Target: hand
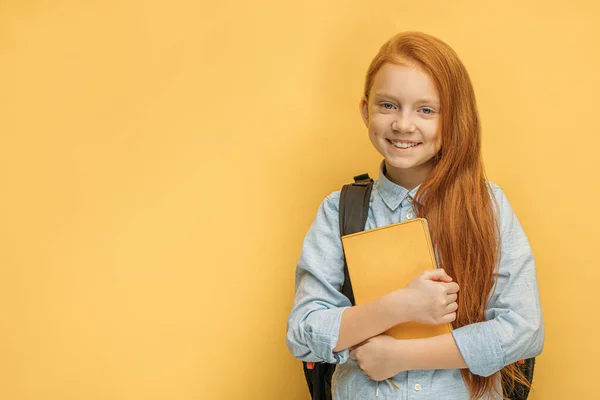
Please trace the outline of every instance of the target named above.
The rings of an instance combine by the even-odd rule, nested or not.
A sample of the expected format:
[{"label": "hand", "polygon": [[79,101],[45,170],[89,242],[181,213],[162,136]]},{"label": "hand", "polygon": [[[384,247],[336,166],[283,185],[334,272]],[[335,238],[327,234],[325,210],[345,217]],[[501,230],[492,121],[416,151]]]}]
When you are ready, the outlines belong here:
[{"label": "hand", "polygon": [[406,291],[408,302],[407,313],[409,321],[413,321],[425,324],[437,324],[453,322],[456,318],[456,311],[458,308],[457,299],[459,287],[443,269],[435,269],[437,270],[426,271],[411,281],[404,289]]},{"label": "hand", "polygon": [[380,335],[369,339],[358,345],[351,348],[350,357],[356,361],[361,371],[370,378],[376,381],[382,381],[391,377],[402,371],[400,364],[400,358],[396,351],[398,340],[390,336],[384,335]]}]

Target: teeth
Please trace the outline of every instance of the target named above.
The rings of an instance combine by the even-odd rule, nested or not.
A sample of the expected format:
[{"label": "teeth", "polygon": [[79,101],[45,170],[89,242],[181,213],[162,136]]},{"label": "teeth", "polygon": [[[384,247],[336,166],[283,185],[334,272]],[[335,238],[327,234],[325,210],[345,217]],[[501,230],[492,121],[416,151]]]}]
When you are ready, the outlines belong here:
[{"label": "teeth", "polygon": [[413,147],[417,145],[417,143],[410,144],[408,143],[394,142],[390,142],[395,146],[401,148],[409,148]]}]

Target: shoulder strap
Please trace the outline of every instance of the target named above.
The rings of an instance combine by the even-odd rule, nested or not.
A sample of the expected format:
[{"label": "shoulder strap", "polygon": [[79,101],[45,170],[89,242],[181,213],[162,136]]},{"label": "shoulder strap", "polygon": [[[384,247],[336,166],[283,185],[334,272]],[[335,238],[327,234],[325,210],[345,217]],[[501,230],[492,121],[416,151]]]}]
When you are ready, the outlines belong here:
[{"label": "shoulder strap", "polygon": [[[358,232],[363,231],[367,220],[371,193],[373,184],[373,181],[367,173],[354,177],[355,183],[344,185],[341,191],[339,207],[339,223],[340,237],[346,235]],[[344,261],[344,283],[342,287],[342,292],[350,301],[352,305],[355,305],[355,301],[349,274],[346,263]]]},{"label": "shoulder strap", "polygon": [[368,212],[370,197],[373,181],[366,173],[358,176],[354,177],[355,183],[344,185],[341,191],[339,209],[339,222],[340,236],[346,235],[362,231],[366,223]]}]

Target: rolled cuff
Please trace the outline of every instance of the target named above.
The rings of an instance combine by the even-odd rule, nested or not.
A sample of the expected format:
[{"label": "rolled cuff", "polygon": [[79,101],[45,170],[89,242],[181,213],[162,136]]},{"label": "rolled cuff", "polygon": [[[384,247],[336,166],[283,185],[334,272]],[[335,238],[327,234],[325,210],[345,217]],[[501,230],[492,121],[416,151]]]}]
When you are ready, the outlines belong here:
[{"label": "rolled cuff", "polygon": [[345,363],[349,357],[349,350],[347,349],[337,352],[333,352],[339,338],[339,333],[341,322],[341,316],[347,307],[325,309],[314,311],[308,315],[306,319],[294,330],[296,334],[288,335],[288,345],[295,357],[304,361],[323,362],[334,364],[338,364]]},{"label": "rolled cuff", "polygon": [[461,327],[457,329],[453,330],[452,334],[459,350],[470,371],[476,375],[487,377],[502,369],[505,365],[505,356],[496,332],[493,328],[494,321],[490,320]]}]

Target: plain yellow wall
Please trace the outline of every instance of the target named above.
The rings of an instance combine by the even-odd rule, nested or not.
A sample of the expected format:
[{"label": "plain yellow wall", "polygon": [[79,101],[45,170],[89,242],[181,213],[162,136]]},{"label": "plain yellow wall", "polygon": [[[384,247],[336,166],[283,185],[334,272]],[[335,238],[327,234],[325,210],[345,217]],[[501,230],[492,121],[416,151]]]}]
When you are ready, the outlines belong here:
[{"label": "plain yellow wall", "polygon": [[396,31],[420,30],[442,38],[459,53],[474,82],[484,129],[484,153],[489,178],[505,189],[534,247],[546,325],[546,347],[538,362],[533,399],[595,399],[598,361],[598,259],[600,220],[598,97],[600,90],[600,7],[594,1],[452,1],[412,2],[390,1],[238,1],[146,0],[62,1],[10,0],[0,3],[0,365],[0,400],[140,399],[308,399],[300,366],[285,347],[286,320],[292,304],[294,270],[303,238],[322,199],[360,172],[375,174],[380,158],[370,145],[357,110],[365,69],[380,45]]}]

